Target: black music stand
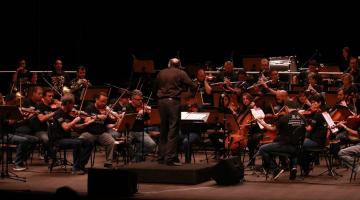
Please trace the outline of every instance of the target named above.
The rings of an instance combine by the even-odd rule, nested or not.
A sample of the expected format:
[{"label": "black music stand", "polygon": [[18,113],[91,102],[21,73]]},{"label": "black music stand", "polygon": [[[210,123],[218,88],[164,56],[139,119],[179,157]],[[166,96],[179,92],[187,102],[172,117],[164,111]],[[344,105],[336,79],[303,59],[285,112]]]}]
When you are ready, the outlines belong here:
[{"label": "black music stand", "polygon": [[[1,178],[7,178],[20,181],[26,182],[26,178],[24,177],[20,177],[14,173],[13,172],[9,172],[8,167],[8,157],[9,139],[8,132],[4,132],[1,127],[0,127],[1,137],[1,152],[2,150],[1,163],[2,167],[1,168]],[[3,120],[7,120],[9,119],[16,120],[18,121],[23,119],[23,117],[20,111],[17,106],[1,105],[0,108],[0,122],[1,122],[0,126],[1,126],[2,126]],[[5,139],[6,137],[6,141],[5,143]]]},{"label": "black music stand", "polygon": [[[201,129],[202,125],[203,125],[208,121],[210,114],[210,112],[181,112],[181,126],[186,125],[188,125],[193,126],[194,124]],[[189,154],[185,156],[185,163],[191,163],[190,140],[190,132],[188,132],[187,137],[188,141],[187,150],[187,154]]]},{"label": "black music stand", "polygon": [[[130,130],[133,126],[136,120],[137,114],[137,113],[133,114],[125,114],[122,120],[118,129],[119,132],[123,132],[125,137],[125,146],[127,149],[129,144],[128,141],[128,134]],[[124,162],[126,164],[128,163],[130,159],[129,158],[129,153]],[[128,149],[127,152],[129,152]]]},{"label": "black music stand", "polygon": [[96,95],[100,93],[101,92],[103,92],[109,95],[111,90],[112,89],[108,87],[98,86],[91,86],[90,88],[89,86],[85,95],[85,97],[83,97],[83,91],[80,98],[81,99],[85,98],[84,99],[84,100],[89,101],[93,101],[95,96]]}]

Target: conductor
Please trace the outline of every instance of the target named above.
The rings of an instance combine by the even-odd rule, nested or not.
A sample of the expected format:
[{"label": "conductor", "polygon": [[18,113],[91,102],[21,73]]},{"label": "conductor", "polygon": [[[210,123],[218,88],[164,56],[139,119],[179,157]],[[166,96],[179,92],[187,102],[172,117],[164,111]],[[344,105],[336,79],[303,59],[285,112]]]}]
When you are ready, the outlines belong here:
[{"label": "conductor", "polygon": [[196,86],[189,77],[183,70],[179,69],[181,65],[180,59],[175,58],[170,59],[168,64],[168,68],[161,70],[157,76],[154,87],[154,91],[158,98],[158,102],[161,122],[160,125],[160,137],[159,154],[158,163],[165,164],[171,166],[177,166],[181,165],[178,158],[177,145],[178,145],[179,129],[181,113],[180,108],[180,98],[181,92],[185,90],[190,88],[193,93],[196,89]]}]

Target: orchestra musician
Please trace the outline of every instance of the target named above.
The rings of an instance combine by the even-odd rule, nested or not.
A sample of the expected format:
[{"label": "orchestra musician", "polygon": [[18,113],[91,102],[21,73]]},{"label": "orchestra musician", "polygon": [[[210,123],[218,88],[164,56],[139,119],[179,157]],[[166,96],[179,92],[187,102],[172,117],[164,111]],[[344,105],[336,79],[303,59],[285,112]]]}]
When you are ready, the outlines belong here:
[{"label": "orchestra musician", "polygon": [[356,114],[357,113],[357,109],[359,105],[358,94],[358,90],[354,83],[353,82],[353,77],[351,74],[347,73],[344,73],[341,78],[343,83],[342,90],[343,88],[346,100],[346,103],[349,105],[353,105],[353,110]]},{"label": "orchestra musician", "polygon": [[326,143],[327,139],[327,128],[328,126],[326,121],[322,114],[321,107],[323,103],[323,98],[319,95],[313,95],[310,99],[311,104],[309,117],[307,126],[306,127],[306,136],[303,145],[303,151],[304,149],[303,155],[302,168],[306,177],[311,170],[310,166],[310,162],[315,160],[315,157],[309,153],[308,149],[315,148],[319,148],[323,147]]},{"label": "orchestra musician", "polygon": [[[56,59],[54,65],[54,70],[50,73],[49,77],[50,75],[51,82],[54,87],[58,92],[62,94],[63,88],[63,87],[68,85],[69,81],[69,77],[68,76],[63,70],[63,63],[61,59]],[[59,96],[56,91],[55,95],[55,99],[60,99],[60,96]]]},{"label": "orchestra musician", "polygon": [[70,81],[70,87],[71,93],[73,93],[75,97],[76,103],[79,103],[81,99],[80,100],[81,95],[84,91],[85,88],[92,85],[89,80],[86,79],[86,69],[83,65],[79,65],[77,69],[77,77],[74,79]]},{"label": "orchestra musician", "polygon": [[197,84],[198,90],[198,91],[200,94],[204,103],[210,106],[213,106],[212,88],[209,83],[210,77],[208,76],[206,76],[204,69],[199,69],[196,74],[195,84]]},{"label": "orchestra musician", "polygon": [[235,82],[237,80],[237,76],[235,72],[234,71],[234,65],[232,61],[226,61],[224,64],[224,71],[221,72],[217,75],[216,80],[219,82],[224,82],[224,86],[223,84],[222,86],[225,91],[232,91],[227,87],[231,86],[231,82]]},{"label": "orchestra musician", "polygon": [[307,80],[308,74],[312,72],[315,73],[315,78],[317,83],[322,83],[322,79],[318,72],[318,64],[316,60],[310,60],[308,64],[308,69],[305,71],[301,71],[299,75],[295,76],[293,76],[293,82],[300,85],[304,86],[308,84]]},{"label": "orchestra musician", "polygon": [[[130,97],[128,93],[126,93],[122,95],[116,105],[113,105],[113,111],[120,113],[122,112],[126,112],[127,106],[129,105],[130,101]],[[115,103],[114,101],[113,103]]]},{"label": "orchestra musician", "polygon": [[[83,123],[78,124],[81,120],[81,117],[77,116],[77,117],[71,115],[75,101],[73,94],[65,94],[61,99],[61,108],[55,112],[54,117],[54,127],[50,143],[51,149],[53,149],[55,144],[61,148],[73,148],[73,165],[72,174],[77,175],[81,175],[85,174],[85,167],[90,157],[93,146],[93,143],[82,137],[72,138],[72,132],[76,130],[82,130],[87,127],[96,120],[89,117],[85,119]],[[51,156],[53,159],[56,158],[56,152],[52,151]]]},{"label": "orchestra musician", "polygon": [[351,57],[350,60],[349,66],[344,72],[344,73],[348,73],[352,75],[353,77],[353,82],[356,83],[360,83],[360,71],[358,67],[358,58],[356,57]]},{"label": "orchestra musician", "polygon": [[285,83],[280,82],[279,77],[278,71],[276,70],[271,70],[270,73],[270,80],[268,81],[263,80],[265,79],[259,79],[259,83],[263,86],[263,90],[260,91],[264,94],[265,94],[269,92],[272,94],[276,94],[276,91],[279,90],[286,90],[286,88]]},{"label": "orchestra musician", "polygon": [[357,173],[360,172],[360,167],[359,163],[356,163],[355,167],[353,169],[354,155],[358,155],[360,152],[360,139],[359,141],[360,135],[360,126],[356,126],[358,127],[354,129],[348,127],[345,123],[341,122],[337,125],[343,128],[346,132],[349,135],[353,137],[359,139],[353,142],[356,144],[354,145],[340,150],[338,154],[339,157],[348,168],[353,170]]},{"label": "orchestra musician", "polygon": [[113,124],[106,109],[106,105],[108,100],[108,97],[106,93],[100,92],[95,97],[95,103],[91,104],[86,107],[85,112],[95,117],[95,121],[86,127],[86,132],[82,133],[79,138],[81,138],[91,142],[92,143],[96,142],[105,147],[106,151],[106,159],[104,165],[104,167],[108,168],[112,168],[113,154],[115,146],[115,141],[111,134],[107,130],[115,127],[115,124]]},{"label": "orchestra musician", "polygon": [[306,93],[307,97],[311,97],[313,95],[318,95],[323,91],[322,86],[319,85],[317,81],[317,77],[316,73],[310,72],[307,77],[307,83],[308,83],[305,87],[305,95]]},{"label": "orchestra musician", "polygon": [[297,159],[296,161],[297,153],[297,147],[299,143],[303,141],[305,130],[306,120],[297,110],[297,106],[296,102],[290,101],[285,101],[285,109],[288,114],[281,116],[275,125],[269,125],[261,119],[257,120],[263,125],[266,130],[277,131],[278,135],[275,139],[273,143],[262,145],[259,150],[259,154],[262,156],[264,163],[264,168],[268,169],[273,171],[273,180],[277,179],[284,171],[284,169],[280,169],[280,167],[276,164],[272,158],[272,152],[279,152],[288,153],[292,155],[290,159],[291,160],[290,167],[290,180],[295,180],[297,171],[296,167]]},{"label": "orchestra musician", "polygon": [[[185,161],[187,163],[191,163],[192,145],[200,141],[201,135],[202,126],[200,126],[197,124],[182,124],[181,128],[180,137],[181,146],[185,153]],[[186,104],[181,106],[181,111],[184,112],[201,112],[202,110],[200,106],[196,103],[196,99],[190,94],[184,99],[186,100]]]},{"label": "orchestra musician", "polygon": [[[13,74],[12,79],[12,85],[11,83],[10,93],[14,93],[19,92],[23,95],[26,96],[29,88],[28,88],[31,83],[32,76],[33,76],[31,72],[27,69],[26,60],[22,58],[18,60],[16,72]],[[20,91],[20,87],[21,85],[21,90],[23,91]]]},{"label": "orchestra musician", "polygon": [[[14,119],[8,118],[2,115],[1,116],[5,118],[1,118],[0,121],[1,125],[0,126],[2,134],[3,134],[7,133],[7,137],[0,138],[0,140],[5,139],[4,143],[14,144],[17,145],[16,150],[16,154],[14,163],[15,165],[13,168],[14,171],[23,171],[27,169],[25,165],[26,160],[28,159],[31,151],[35,146],[38,141],[38,139],[37,138],[30,135],[24,134],[15,134],[15,129],[19,122]],[[16,106],[17,104],[16,100],[16,96],[14,94],[10,94],[5,97],[5,105]]]},{"label": "orchestra musician", "polygon": [[[149,119],[150,119],[151,107],[144,105],[143,100],[143,93],[139,90],[134,90],[131,95],[131,101],[126,107],[126,113],[137,113],[138,115],[133,126],[130,130],[129,135],[129,141],[136,141],[136,147],[135,154],[132,160],[136,162],[140,161],[144,161],[145,155],[154,151],[156,146],[156,144],[150,136],[144,129],[144,122]],[[144,144],[144,149],[141,148]]]}]

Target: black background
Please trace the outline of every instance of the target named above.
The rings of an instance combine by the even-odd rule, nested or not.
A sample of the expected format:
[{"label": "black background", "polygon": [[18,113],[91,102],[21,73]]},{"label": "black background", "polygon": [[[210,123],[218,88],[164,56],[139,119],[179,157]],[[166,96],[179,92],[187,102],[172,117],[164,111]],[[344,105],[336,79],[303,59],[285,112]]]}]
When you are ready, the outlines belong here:
[{"label": "black background", "polygon": [[[74,70],[78,64],[84,64],[88,69],[88,76],[96,86],[108,82],[122,86],[126,85],[130,77],[133,55],[142,59],[154,59],[156,68],[160,69],[167,65],[168,59],[179,55],[184,66],[195,63],[202,63],[210,59],[215,65],[220,66],[233,55],[234,62],[237,67],[241,66],[241,57],[249,55],[278,56],[297,55],[300,65],[308,59],[312,54],[316,53],[316,57],[320,62],[331,63],[338,62],[341,55],[341,49],[345,46],[349,46],[356,55],[359,51],[357,7],[349,3],[333,4],[322,2],[317,5],[310,1],[292,2],[262,2],[256,1],[248,2],[224,1],[211,3],[207,1],[187,2],[186,1],[166,3],[166,1],[157,2],[117,1],[38,1],[11,1],[1,7],[1,48],[0,70],[14,70],[17,58],[24,57],[28,62],[28,68],[36,70],[50,70],[56,57],[63,60],[65,70]],[[2,90],[5,94],[8,86],[9,75],[0,74]]]}]

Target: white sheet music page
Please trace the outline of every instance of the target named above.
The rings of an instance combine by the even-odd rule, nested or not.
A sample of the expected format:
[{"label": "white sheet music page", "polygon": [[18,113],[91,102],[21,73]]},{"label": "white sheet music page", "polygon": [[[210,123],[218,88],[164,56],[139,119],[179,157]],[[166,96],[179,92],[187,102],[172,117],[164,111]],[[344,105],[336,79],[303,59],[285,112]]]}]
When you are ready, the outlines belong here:
[{"label": "white sheet music page", "polygon": [[207,122],[208,118],[210,114],[209,112],[181,112],[181,120],[193,120]]},{"label": "white sheet music page", "polygon": [[338,129],[335,124],[328,112],[323,112],[322,114],[328,125],[332,133],[336,133],[338,130]]},{"label": "white sheet music page", "polygon": [[[264,119],[265,117],[265,115],[262,109],[261,108],[257,108],[255,109],[251,109],[251,112],[253,116],[255,119],[260,119],[258,118]],[[263,127],[259,122],[257,122],[260,128],[260,129],[264,129],[264,125]]]}]

